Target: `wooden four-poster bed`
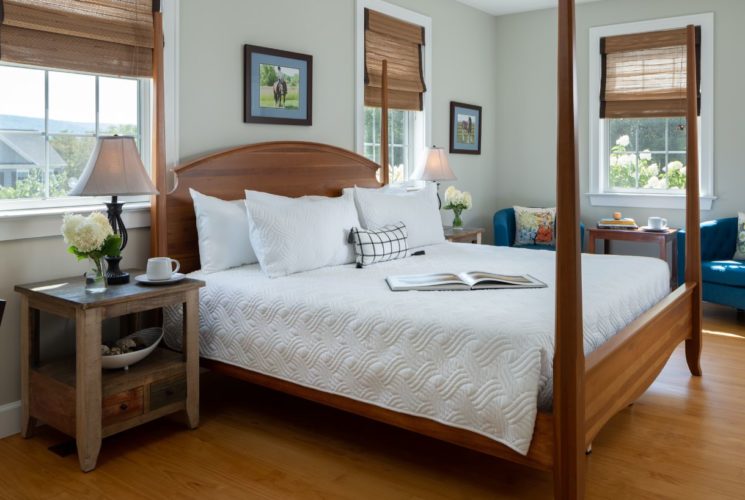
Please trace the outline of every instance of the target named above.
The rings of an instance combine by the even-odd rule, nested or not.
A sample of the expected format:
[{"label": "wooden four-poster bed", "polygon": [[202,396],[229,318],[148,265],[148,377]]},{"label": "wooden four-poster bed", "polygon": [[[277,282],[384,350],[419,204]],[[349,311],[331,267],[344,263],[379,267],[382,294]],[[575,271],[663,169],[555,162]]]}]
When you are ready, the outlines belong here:
[{"label": "wooden four-poster bed", "polygon": [[[583,498],[586,451],[604,424],[638,398],[654,381],[677,346],[684,341],[687,361],[692,375],[701,375],[701,316],[698,167],[695,32],[693,27],[687,28],[688,40],[688,158],[686,266],[685,283],[633,321],[586,358],[583,349],[582,291],[579,224],[580,212],[575,81],[575,9],[573,0],[559,0],[557,164],[557,204],[558,218],[556,258],[555,345],[552,411],[538,413],[531,447],[526,457],[480,434],[293,383],[223,363],[205,360],[205,364],[215,371],[525,465],[553,471],[555,498]],[[162,155],[156,160],[156,180],[161,194],[153,205],[153,253],[168,256],[179,259],[186,272],[199,268],[195,217],[189,188],[227,200],[244,198],[244,188],[288,196],[317,195],[338,196],[343,188],[353,186],[380,187],[375,174],[380,166],[356,154],[332,146],[301,142],[276,142],[245,146],[214,154],[175,169],[176,187],[170,190]],[[162,99],[156,109],[158,151],[163,151]],[[162,58],[156,57],[156,64],[162,66]]]}]

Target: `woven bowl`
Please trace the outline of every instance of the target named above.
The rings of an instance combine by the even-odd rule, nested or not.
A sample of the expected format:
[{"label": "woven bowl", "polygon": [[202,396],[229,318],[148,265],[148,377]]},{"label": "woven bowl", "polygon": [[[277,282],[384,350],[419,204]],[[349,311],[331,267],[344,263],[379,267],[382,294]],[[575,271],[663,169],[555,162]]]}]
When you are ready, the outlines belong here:
[{"label": "woven bowl", "polygon": [[137,351],[116,355],[112,355],[102,356],[101,362],[104,369],[128,369],[128,367],[144,359],[155,350],[162,339],[163,335],[163,329],[159,327],[154,327],[138,331],[124,338],[125,339],[132,339],[139,337],[147,347]]}]

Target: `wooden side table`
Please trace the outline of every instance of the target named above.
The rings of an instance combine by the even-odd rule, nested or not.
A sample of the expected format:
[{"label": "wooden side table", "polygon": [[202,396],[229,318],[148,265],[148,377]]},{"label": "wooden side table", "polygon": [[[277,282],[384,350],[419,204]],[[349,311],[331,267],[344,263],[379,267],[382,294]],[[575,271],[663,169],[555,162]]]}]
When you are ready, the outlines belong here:
[{"label": "wooden side table", "polygon": [[446,240],[452,242],[457,242],[478,244],[482,244],[482,237],[484,230],[483,228],[470,228],[466,227],[459,229],[455,229],[451,226],[444,226],[443,228]]},{"label": "wooden side table", "polygon": [[658,232],[644,231],[640,229],[634,230],[616,230],[610,229],[588,228],[589,237],[588,248],[588,252],[592,254],[596,253],[596,240],[604,240],[604,254],[611,254],[611,241],[627,241],[647,243],[653,243],[659,245],[659,258],[668,263],[668,243],[671,243],[671,289],[677,288],[678,282],[677,262],[678,258],[677,237],[678,229],[670,228],[663,232]]},{"label": "wooden side table", "polygon": [[[38,419],[75,438],[80,466],[86,472],[95,468],[103,438],[168,414],[185,411],[190,428],[195,428],[199,421],[199,347],[198,343],[199,313],[198,293],[204,282],[187,278],[174,285],[147,287],[134,283],[112,286],[103,294],[86,294],[82,278],[71,278],[40,283],[16,286],[15,290],[21,295],[21,372],[22,394],[22,436],[31,437]],[[141,312],[179,304],[183,306],[183,354],[158,347],[149,357],[127,370],[101,371],[102,320],[115,317],[128,317]],[[76,356],[42,365],[39,351],[40,315],[42,311],[75,321]]]}]

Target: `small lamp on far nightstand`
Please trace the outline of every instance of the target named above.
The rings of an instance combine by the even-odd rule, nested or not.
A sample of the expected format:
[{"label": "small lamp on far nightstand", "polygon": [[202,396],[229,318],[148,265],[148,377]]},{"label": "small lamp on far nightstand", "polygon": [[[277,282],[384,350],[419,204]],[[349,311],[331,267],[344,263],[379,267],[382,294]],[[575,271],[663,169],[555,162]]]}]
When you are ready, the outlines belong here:
[{"label": "small lamp on far nightstand", "polygon": [[[134,138],[130,136],[120,136],[99,137],[95,148],[78,182],[69,194],[73,196],[112,196],[111,203],[106,203],[108,219],[115,233],[120,234],[122,239],[121,250],[127,245],[127,232],[121,217],[123,203],[118,201],[118,196],[133,195],[153,195],[158,193],[143,165]],[[107,257],[107,282],[112,285],[129,283],[129,274],[118,269],[121,256]]]},{"label": "small lamp on far nightstand", "polygon": [[438,208],[442,208],[441,199],[439,193],[439,185],[441,181],[452,180],[458,180],[454,174],[449,165],[447,154],[444,149],[432,146],[428,154],[427,159],[423,167],[414,172],[411,179],[416,180],[433,181],[437,183]]}]

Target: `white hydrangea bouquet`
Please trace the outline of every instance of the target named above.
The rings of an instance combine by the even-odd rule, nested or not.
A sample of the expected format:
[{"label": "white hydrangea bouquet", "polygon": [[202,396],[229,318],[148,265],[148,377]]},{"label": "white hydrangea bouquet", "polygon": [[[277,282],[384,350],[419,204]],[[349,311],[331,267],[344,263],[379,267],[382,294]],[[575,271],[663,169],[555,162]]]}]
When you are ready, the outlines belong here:
[{"label": "white hydrangea bouquet", "polygon": [[75,255],[80,260],[89,259],[91,263],[91,268],[86,274],[86,290],[93,293],[100,293],[106,290],[106,283],[103,261],[105,256],[118,256],[120,253],[121,239],[119,235],[115,234],[106,216],[99,212],[93,212],[87,218],[77,214],[65,214],[61,230],[65,242],[68,246],[68,252]]},{"label": "white hydrangea bouquet", "polygon": [[444,209],[453,211],[454,215],[453,223],[452,224],[453,228],[463,228],[463,223],[461,217],[462,211],[472,208],[472,198],[470,192],[462,192],[453,186],[449,186],[445,192],[445,204]]}]

